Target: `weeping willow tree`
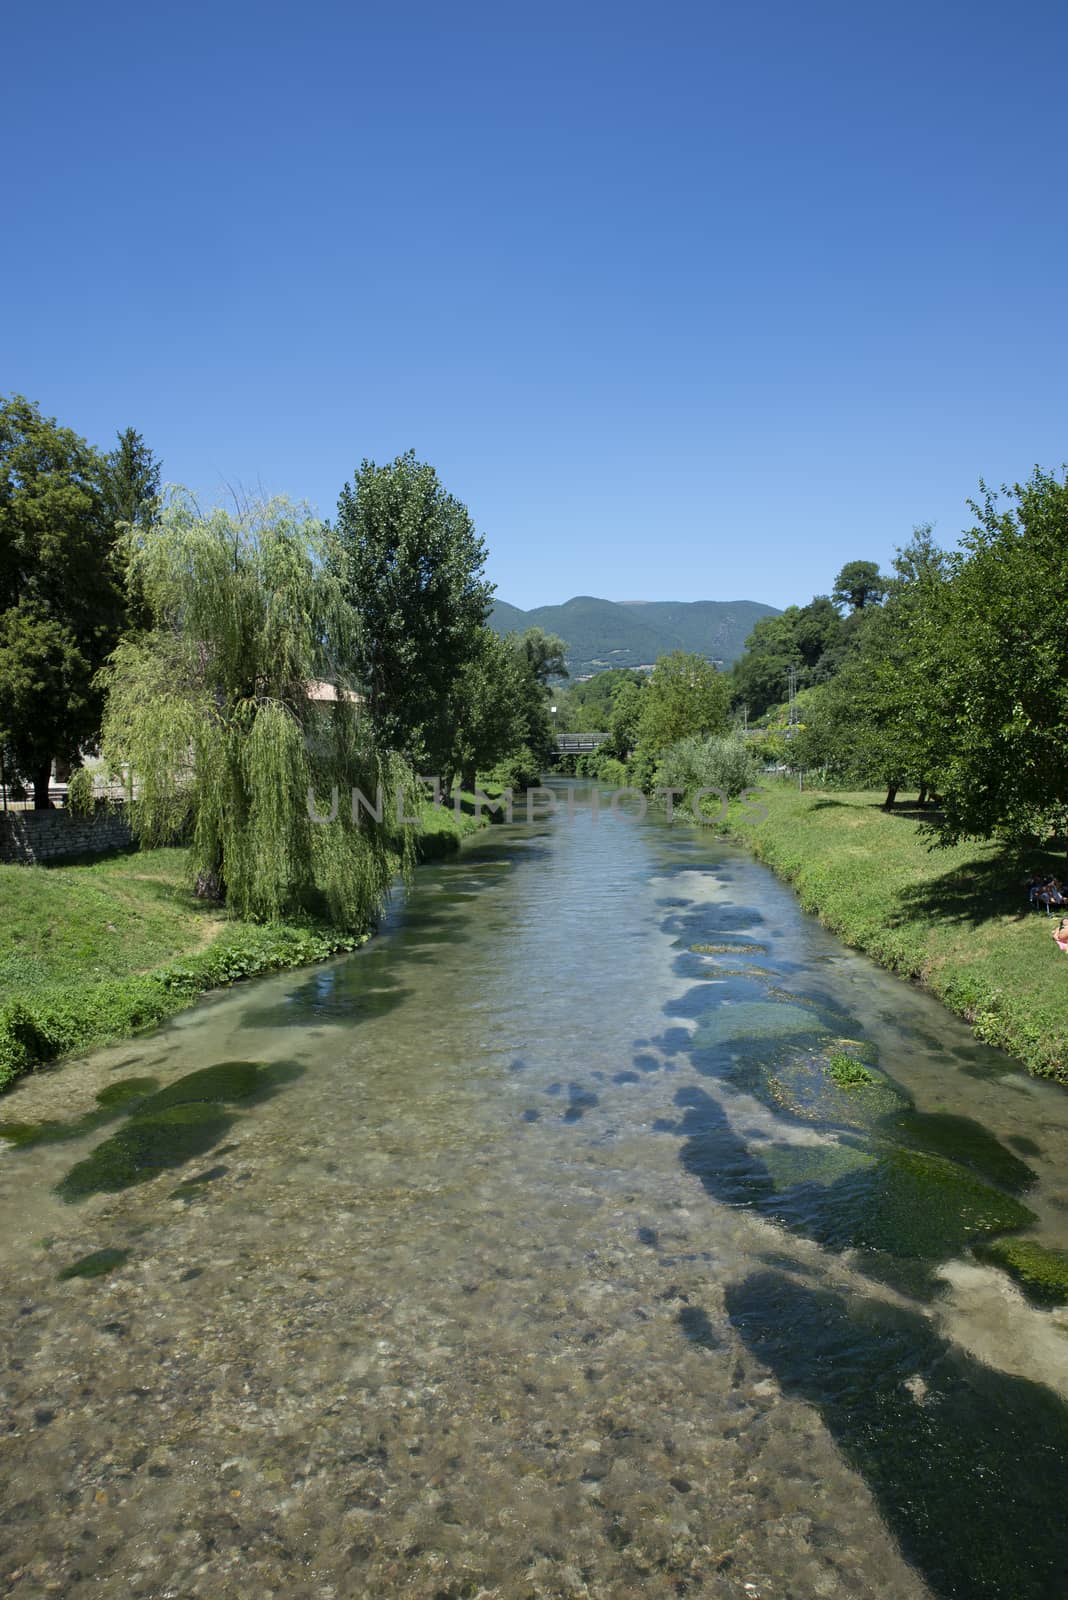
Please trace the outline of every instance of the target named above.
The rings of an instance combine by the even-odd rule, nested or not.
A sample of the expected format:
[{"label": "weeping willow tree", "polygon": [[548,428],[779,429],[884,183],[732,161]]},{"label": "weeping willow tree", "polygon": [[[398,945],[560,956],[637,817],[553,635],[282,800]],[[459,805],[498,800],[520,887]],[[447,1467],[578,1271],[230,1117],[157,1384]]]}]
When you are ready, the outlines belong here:
[{"label": "weeping willow tree", "polygon": [[[190,839],[190,873],[200,892],[218,895],[240,916],[272,920],[300,909],[320,909],[343,926],[364,926],[380,909],[398,865],[407,870],[411,862],[411,835],[399,827],[390,797],[412,788],[412,774],[397,756],[379,751],[356,697],[335,670],[350,649],[353,618],[325,549],[328,533],[310,516],[283,499],[204,516],[187,493],[172,494],[157,524],[129,530],[126,545],[130,582],[144,598],[153,626],[121,643],[106,665],[103,753],[108,765],[126,774],[132,826],[140,841],[151,846],[182,835]],[[350,796],[354,786],[374,803],[380,788],[386,798],[378,821],[361,808],[354,820]]]}]

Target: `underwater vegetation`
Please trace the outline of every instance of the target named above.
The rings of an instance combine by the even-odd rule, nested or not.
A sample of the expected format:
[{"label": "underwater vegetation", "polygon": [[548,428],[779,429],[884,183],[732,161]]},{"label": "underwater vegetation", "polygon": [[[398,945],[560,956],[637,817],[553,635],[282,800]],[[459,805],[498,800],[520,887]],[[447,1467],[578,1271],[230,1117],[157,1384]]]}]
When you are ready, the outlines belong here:
[{"label": "underwater vegetation", "polygon": [[108,1086],[96,1095],[96,1109],[64,1123],[46,1119],[34,1124],[8,1120],[0,1122],[0,1136],[16,1147],[24,1148],[41,1143],[64,1142],[78,1138],[118,1118],[126,1108],[158,1088],[158,1080],[149,1076],[124,1080]]},{"label": "underwater vegetation", "polygon": [[704,955],[723,954],[766,954],[768,948],[766,944],[747,940],[745,942],[729,941],[698,943],[691,944],[689,948],[692,953]]},{"label": "underwater vegetation", "polygon": [[1007,1237],[979,1242],[973,1252],[982,1261],[1000,1267],[1011,1275],[1020,1286],[1027,1298],[1037,1305],[1048,1306],[1068,1304],[1068,1252],[1050,1248],[1032,1239]]},{"label": "underwater vegetation", "polygon": [[850,1465],[862,1476],[903,1552],[938,1600],[1051,1600],[1063,1594],[1068,1561],[1068,1405],[1041,1384],[997,1372],[938,1335],[923,1314],[867,1299],[851,1304],[835,1293],[798,1283],[777,1272],[761,1271],[727,1288],[727,1313],[751,1353],[773,1372],[785,1393],[814,1405]]},{"label": "underwater vegetation", "polygon": [[[938,1265],[979,1245],[1032,1226],[1036,1218],[1020,1197],[1036,1176],[1023,1160],[978,1124],[963,1117],[918,1112],[908,1094],[878,1066],[874,1045],[844,1032],[850,1019],[822,1000],[733,998],[717,1003],[704,986],[670,1005],[672,1014],[693,1015],[697,1024],[685,1048],[698,1072],[754,1099],[790,1121],[826,1137],[756,1141],[736,1136],[719,1101],[698,1089],[682,1090],[678,1102],[685,1112],[676,1129],[684,1138],[680,1159],[716,1199],[751,1209],[830,1250],[862,1252],[865,1270],[907,1292],[926,1297],[937,1291]],[[1001,1249],[988,1258],[1009,1269],[1012,1253]]]},{"label": "underwater vegetation", "polygon": [[79,1162],[75,1164],[55,1188],[62,1199],[70,1203],[100,1192],[115,1192],[150,1179],[163,1170],[178,1167],[213,1148],[234,1123],[238,1107],[271,1094],[302,1071],[296,1066],[230,1061],[193,1071],[158,1091],[132,1103],[126,1123]]},{"label": "underwater vegetation", "polygon": [[178,1167],[212,1149],[233,1124],[240,1111],[271,1096],[303,1073],[297,1064],[227,1061],[190,1072],[160,1089],[153,1078],[131,1078],[110,1086],[97,1095],[97,1108],[67,1123],[0,1123],[0,1133],[17,1148],[26,1149],[42,1142],[55,1143],[80,1137],[105,1123],[124,1117],[124,1124],[73,1166],[55,1187],[62,1200],[73,1203],[96,1193],[115,1192],[146,1181],[165,1170]]},{"label": "underwater vegetation", "polygon": [[832,1050],[827,1057],[827,1070],[829,1075],[840,1088],[853,1088],[872,1085],[875,1081],[873,1074],[854,1056],[840,1050]]},{"label": "underwater vegetation", "polygon": [[79,1258],[58,1273],[57,1278],[61,1281],[77,1278],[90,1279],[106,1275],[125,1263],[130,1254],[129,1250],[114,1248],[103,1248]]}]

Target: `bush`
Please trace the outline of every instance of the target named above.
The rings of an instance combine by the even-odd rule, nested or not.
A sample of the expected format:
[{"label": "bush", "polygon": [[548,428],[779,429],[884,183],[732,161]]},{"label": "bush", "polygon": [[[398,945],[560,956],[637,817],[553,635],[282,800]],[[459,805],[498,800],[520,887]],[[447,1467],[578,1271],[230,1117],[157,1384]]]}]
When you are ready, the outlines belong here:
[{"label": "bush", "polygon": [[92,813],[94,806],[94,780],[92,771],[84,766],[74,771],[70,777],[68,787],[68,807],[73,813],[85,815]]},{"label": "bush", "polygon": [[[663,753],[656,775],[656,786],[682,791],[688,803],[700,788],[718,789],[729,798],[735,798],[748,788],[758,786],[762,772],[762,760],[750,744],[738,736],[704,738],[690,737],[678,742]],[[717,811],[720,806],[713,800],[702,801],[702,810],[712,805]]]},{"label": "bush", "polygon": [[627,770],[623,762],[612,756],[604,756],[598,764],[597,781],[610,785],[618,790],[628,785]]},{"label": "bush", "polygon": [[540,785],[541,768],[533,752],[526,746],[522,746],[517,752],[501,761],[493,770],[490,776],[493,782],[500,785],[501,789],[510,788],[515,794]]}]

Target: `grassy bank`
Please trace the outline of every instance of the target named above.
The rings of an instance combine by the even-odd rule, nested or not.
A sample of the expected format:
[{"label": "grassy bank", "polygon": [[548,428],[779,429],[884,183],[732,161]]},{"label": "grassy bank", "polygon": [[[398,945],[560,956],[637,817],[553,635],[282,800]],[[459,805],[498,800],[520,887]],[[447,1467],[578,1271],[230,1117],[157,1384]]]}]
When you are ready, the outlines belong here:
[{"label": "grassy bank", "polygon": [[[261,925],[228,918],[221,908],[197,900],[189,890],[182,849],[156,849],[62,867],[0,866],[0,1091],[39,1064],[122,1038],[159,1023],[190,1004],[205,991],[271,970],[304,965],[360,946],[369,933],[336,928],[313,920]],[[418,846],[420,859],[437,860],[457,850],[462,837],[480,826],[471,815],[428,809]]]},{"label": "grassy bank", "polygon": [[1022,880],[1036,867],[1064,872],[1064,859],[1035,850],[1022,856],[995,844],[968,844],[932,852],[920,830],[921,815],[905,806],[889,814],[881,809],[882,794],[805,792],[775,785],[760,796],[769,813],[763,822],[733,806],[727,830],[794,887],[802,905],[847,942],[894,972],[921,982],[951,1009],[971,1023],[977,1036],[1014,1054],[1036,1075],[1068,1080],[1068,960],[1053,943],[1049,918],[1029,910]]}]

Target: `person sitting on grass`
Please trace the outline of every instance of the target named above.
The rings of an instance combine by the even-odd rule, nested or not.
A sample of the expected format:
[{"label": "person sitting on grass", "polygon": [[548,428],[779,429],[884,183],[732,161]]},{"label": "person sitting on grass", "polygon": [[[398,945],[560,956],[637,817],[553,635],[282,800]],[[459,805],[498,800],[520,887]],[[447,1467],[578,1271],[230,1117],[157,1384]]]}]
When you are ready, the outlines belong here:
[{"label": "person sitting on grass", "polygon": [[1061,918],[1057,926],[1052,929],[1052,936],[1058,947],[1063,953],[1068,953],[1068,918]]}]

